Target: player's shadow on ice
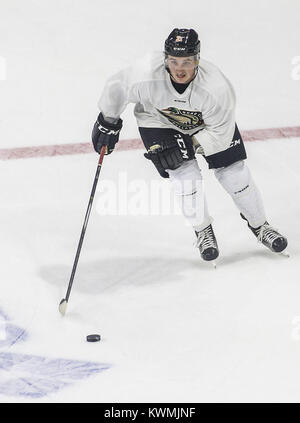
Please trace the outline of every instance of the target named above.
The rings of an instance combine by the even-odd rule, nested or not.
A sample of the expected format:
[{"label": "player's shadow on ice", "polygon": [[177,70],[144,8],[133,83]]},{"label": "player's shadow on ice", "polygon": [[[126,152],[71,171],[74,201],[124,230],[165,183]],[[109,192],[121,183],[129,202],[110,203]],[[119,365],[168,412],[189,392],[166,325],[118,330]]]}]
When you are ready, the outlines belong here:
[{"label": "player's shadow on ice", "polygon": [[[79,263],[74,280],[74,284],[78,291],[89,294],[93,293],[97,294],[106,291],[115,291],[127,286],[152,286],[156,284],[164,285],[177,283],[183,281],[194,281],[198,284],[203,278],[204,273],[207,280],[213,281],[215,277],[220,276],[221,270],[229,265],[240,264],[241,261],[246,265],[254,261],[256,266],[262,268],[264,262],[268,263],[273,260],[279,260],[281,259],[267,250],[245,251],[242,252],[232,253],[226,256],[221,253],[217,263],[217,269],[214,270],[211,263],[202,261],[200,257],[195,256],[189,259],[176,257],[122,257]],[[68,266],[62,264],[42,267],[39,272],[41,278],[50,284],[57,286],[64,290],[67,288],[72,268],[72,264]]]},{"label": "player's shadow on ice", "polygon": [[265,263],[269,263],[269,261],[278,260],[282,259],[280,257],[276,257],[276,254],[266,249],[259,250],[261,249],[255,250],[256,251],[251,250],[240,252],[232,253],[229,255],[220,255],[219,262],[220,267],[230,265],[241,262],[244,262],[246,266],[250,261],[256,261],[255,264],[258,268],[263,268],[263,262],[260,260],[265,260]]},{"label": "player's shadow on ice", "polygon": [[[184,272],[188,269],[202,270],[198,260],[189,260],[176,258],[146,257],[124,257],[120,258],[114,258],[85,263],[79,263],[74,280],[74,285],[78,291],[89,293],[99,293],[107,290],[112,291],[117,290],[129,285],[140,286],[159,284],[175,283],[185,279]],[[51,284],[63,288],[67,288],[71,272],[71,266],[59,265],[41,267],[39,273],[42,279]],[[207,269],[206,262],[203,266]]]}]

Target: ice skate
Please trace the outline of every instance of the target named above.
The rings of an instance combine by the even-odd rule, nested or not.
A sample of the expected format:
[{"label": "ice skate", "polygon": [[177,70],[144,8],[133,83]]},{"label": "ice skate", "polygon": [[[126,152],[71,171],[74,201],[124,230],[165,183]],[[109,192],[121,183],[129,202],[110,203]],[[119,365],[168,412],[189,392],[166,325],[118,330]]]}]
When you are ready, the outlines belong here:
[{"label": "ice skate", "polygon": [[195,245],[199,249],[202,259],[206,261],[211,261],[214,267],[216,268],[216,264],[214,260],[216,260],[219,255],[219,252],[217,243],[212,226],[213,225],[209,225],[209,226],[199,232],[195,231],[197,238]]},{"label": "ice skate", "polygon": [[257,228],[251,227],[249,223],[245,217],[241,213],[241,217],[248,222],[248,226],[255,236],[256,236],[257,240],[267,247],[272,251],[276,253],[280,253],[285,256],[289,256],[285,250],[288,244],[287,239],[271,226],[269,224],[267,221],[262,225]]}]

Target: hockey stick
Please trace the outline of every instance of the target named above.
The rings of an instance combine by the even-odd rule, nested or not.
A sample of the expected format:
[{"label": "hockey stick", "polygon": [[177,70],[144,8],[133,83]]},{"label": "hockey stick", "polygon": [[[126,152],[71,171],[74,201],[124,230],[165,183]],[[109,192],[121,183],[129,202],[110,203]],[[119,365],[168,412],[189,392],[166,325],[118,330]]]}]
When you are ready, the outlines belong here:
[{"label": "hockey stick", "polygon": [[65,298],[62,299],[59,305],[59,312],[63,315],[65,315],[69,298],[71,291],[79,258],[87,226],[90,214],[95,193],[104,156],[106,148],[106,146],[102,146],[96,172],[90,197],[84,221],[78,246],[69,282]]}]

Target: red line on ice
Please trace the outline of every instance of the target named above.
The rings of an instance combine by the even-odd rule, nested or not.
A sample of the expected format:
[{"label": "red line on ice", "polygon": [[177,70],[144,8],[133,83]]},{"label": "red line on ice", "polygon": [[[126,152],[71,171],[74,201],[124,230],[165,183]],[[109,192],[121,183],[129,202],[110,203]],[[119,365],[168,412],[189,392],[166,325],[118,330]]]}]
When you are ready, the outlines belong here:
[{"label": "red line on ice", "polygon": [[[18,148],[0,149],[0,160],[7,160],[25,158],[48,157],[53,156],[89,153],[94,151],[91,142],[83,143],[63,144],[40,146],[22,147]],[[251,141],[276,139],[296,137],[300,137],[300,126],[295,127],[289,127],[264,129],[248,130],[240,131],[244,141]],[[129,139],[125,140],[120,140],[116,147],[116,151],[122,151],[143,148],[142,140],[138,139]]]}]

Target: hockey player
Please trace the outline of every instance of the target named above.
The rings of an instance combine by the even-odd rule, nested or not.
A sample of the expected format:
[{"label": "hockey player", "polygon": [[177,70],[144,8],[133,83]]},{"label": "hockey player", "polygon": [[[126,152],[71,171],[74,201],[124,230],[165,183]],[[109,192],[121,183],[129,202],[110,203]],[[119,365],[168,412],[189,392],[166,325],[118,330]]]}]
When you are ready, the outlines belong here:
[{"label": "hockey player", "polygon": [[[110,78],[106,84],[98,104],[100,113],[92,131],[92,139],[95,150],[99,153],[103,145],[107,146],[105,154],[111,154],[118,140],[122,124],[120,116],[128,103],[135,103],[134,113],[137,121],[141,137],[147,151],[144,156],[152,161],[161,176],[170,179],[176,193],[181,199],[181,204],[185,215],[194,229],[197,239],[196,244],[203,260],[215,260],[219,254],[217,242],[212,225],[212,219],[209,214],[202,185],[201,171],[195,158],[195,153],[202,154],[218,180],[231,197],[256,238],[272,251],[278,253],[283,251],[287,245],[287,239],[271,226],[267,221],[261,196],[254,182],[245,161],[246,153],[243,141],[235,121],[235,95],[232,85],[216,66],[200,57],[200,43],[196,30],[175,28],[170,34],[165,42],[164,52],[154,53],[139,61],[135,65],[123,70]],[[199,203],[204,212],[198,214]]]}]

